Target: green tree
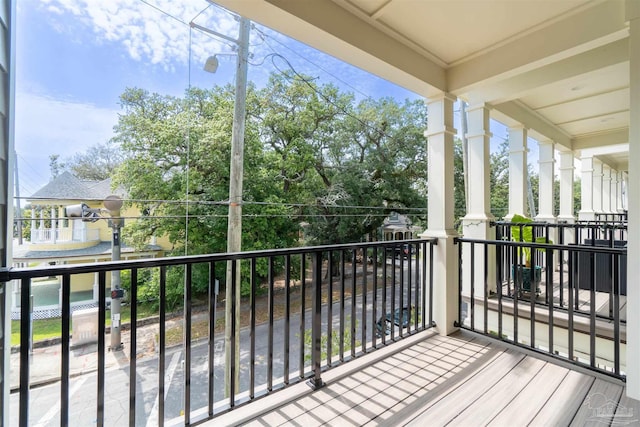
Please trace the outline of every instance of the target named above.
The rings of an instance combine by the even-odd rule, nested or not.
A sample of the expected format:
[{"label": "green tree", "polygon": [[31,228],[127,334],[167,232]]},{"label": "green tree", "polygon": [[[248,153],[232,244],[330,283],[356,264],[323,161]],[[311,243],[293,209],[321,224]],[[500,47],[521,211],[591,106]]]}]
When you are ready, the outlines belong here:
[{"label": "green tree", "polygon": [[[124,153],[124,160],[114,175],[114,182],[126,189],[132,204],[140,208],[143,215],[138,221],[128,221],[124,234],[126,241],[139,247],[145,245],[151,236],[167,236],[173,244],[173,254],[191,254],[223,252],[226,248],[230,144],[234,99],[231,87],[218,87],[210,90],[192,89],[182,98],[152,94],[141,89],[128,89],[121,97],[123,112],[115,129],[114,142],[120,145]],[[250,203],[254,201],[279,202],[279,198],[267,192],[277,179],[265,160],[254,121],[247,120],[245,135],[245,176],[243,218],[243,248],[247,250],[291,246],[296,243],[298,226],[289,219],[290,209],[279,204],[269,205],[266,209]],[[207,275],[194,270],[198,278],[194,283],[194,292],[203,292],[208,284]],[[247,110],[256,109],[255,90],[250,86],[247,101]],[[172,289],[177,293],[180,288],[180,273],[170,276],[175,279]],[[266,275],[266,265],[258,272]],[[270,215],[269,222],[265,221],[265,214]]]},{"label": "green tree", "polygon": [[308,232],[313,242],[320,244],[360,241],[363,237],[376,231],[381,225],[386,215],[392,211],[411,214],[415,212],[406,208],[426,208],[426,196],[418,190],[426,187],[426,142],[422,133],[426,122],[426,109],[421,101],[408,102],[401,106],[388,97],[378,100],[364,99],[348,113],[342,122],[335,124],[337,137],[328,141],[330,145],[317,156],[315,169],[324,186],[315,193],[315,206],[311,211]]},{"label": "green tree", "polygon": [[61,166],[63,169],[68,170],[75,176],[81,179],[100,181],[111,177],[112,173],[123,161],[123,153],[119,146],[115,144],[102,143],[89,147],[85,153],[79,153],[70,158],[66,159]]}]

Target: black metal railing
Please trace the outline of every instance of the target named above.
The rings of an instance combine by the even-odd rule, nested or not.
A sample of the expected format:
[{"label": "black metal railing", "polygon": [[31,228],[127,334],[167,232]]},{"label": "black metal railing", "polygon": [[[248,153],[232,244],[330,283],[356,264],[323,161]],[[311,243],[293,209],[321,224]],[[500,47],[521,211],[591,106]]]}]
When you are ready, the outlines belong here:
[{"label": "black metal railing", "polygon": [[626,222],[628,218],[628,215],[626,211],[625,212],[619,213],[595,213],[595,219],[600,221],[615,222]]},{"label": "black metal railing", "polygon": [[[626,241],[627,237],[627,226],[626,222],[618,222],[599,220],[592,221],[578,221],[574,223],[553,223],[543,222],[521,223],[515,223],[504,221],[498,221],[491,224],[496,227],[496,240],[512,240],[512,229],[515,228],[521,229],[525,227],[530,227],[533,233],[534,241],[536,237],[542,237],[559,244],[581,244],[591,241]],[[552,238],[557,235],[556,239]]]},{"label": "black metal railing", "polygon": [[[211,418],[300,381],[308,381],[314,387],[321,387],[324,371],[388,344],[433,326],[433,284],[432,265],[434,240],[400,241],[350,244],[225,254],[219,254],[75,265],[64,265],[46,268],[4,270],[0,272],[0,282],[20,282],[21,321],[20,326],[20,382],[12,398],[19,399],[16,425],[33,425],[37,420],[30,418],[35,403],[30,397],[32,356],[29,343],[31,323],[29,301],[34,280],[43,277],[60,276],[62,285],[61,350],[59,387],[60,425],[68,425],[71,418],[70,379],[72,353],[70,347],[72,313],[69,295],[75,276],[90,273],[97,274],[99,291],[98,300],[97,366],[94,388],[85,394],[96,396],[92,409],[82,408],[85,414],[93,411],[97,425],[113,424],[113,412],[107,405],[120,394],[119,408],[128,408],[128,425],[133,426],[154,417],[161,427],[167,419],[189,425]],[[108,349],[105,342],[107,313],[107,274],[114,271],[130,272],[129,302],[131,317],[129,336],[127,365],[107,374]],[[146,359],[138,359],[137,300],[143,277],[156,277],[158,293],[157,354]],[[216,277],[229,264],[235,282],[236,267],[241,266],[249,296],[242,298],[232,289],[231,300],[240,303],[240,324],[233,315],[230,324],[224,324],[222,310],[217,308]],[[183,326],[179,345],[172,344],[169,339],[167,298],[172,271],[183,274],[184,300],[179,319]],[[197,309],[193,290],[197,280],[205,280],[208,291],[204,314]],[[140,385],[140,375],[148,376],[151,371],[157,376],[151,396],[144,395],[148,388]],[[198,316],[204,316],[207,330],[204,340],[196,341],[194,330]],[[240,347],[228,346],[228,361],[220,357],[225,331],[229,340],[238,339]],[[179,359],[182,363],[180,380],[170,379],[168,373]],[[129,392],[124,394],[116,379],[121,371]],[[144,405],[155,397],[157,401],[152,415]],[[225,382],[224,378],[234,378],[237,372],[240,381]],[[205,279],[195,272],[209,269]]]},{"label": "black metal railing", "polygon": [[[458,238],[457,242],[461,259],[460,277],[461,315],[458,323],[462,327],[565,360],[619,378],[625,378],[620,355],[626,343],[626,310],[624,306],[626,295],[626,247],[603,247],[591,244],[551,244],[497,240],[481,240]],[[525,252],[535,253],[529,266],[524,266]],[[481,252],[484,256],[484,264],[475,260]]]}]

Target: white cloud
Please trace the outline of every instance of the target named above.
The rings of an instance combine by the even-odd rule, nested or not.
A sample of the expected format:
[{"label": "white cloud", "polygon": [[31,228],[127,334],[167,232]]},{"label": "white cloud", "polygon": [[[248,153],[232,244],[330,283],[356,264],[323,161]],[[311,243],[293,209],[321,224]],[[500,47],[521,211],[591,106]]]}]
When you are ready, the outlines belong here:
[{"label": "white cloud", "polygon": [[210,54],[229,50],[225,42],[210,36],[204,36],[196,30],[191,30],[188,24],[193,19],[201,25],[232,37],[237,34],[237,24],[232,15],[215,6],[211,6],[206,0],[191,1],[157,0],[132,1],[128,0],[44,0],[38,5],[49,13],[51,18],[50,24],[56,31],[68,33],[73,39],[88,41],[87,32],[94,34],[93,42],[97,44],[108,42],[121,44],[123,50],[135,61],[147,61],[152,64],[161,66],[165,71],[173,71],[176,64],[186,64],[191,50],[192,59],[203,62]]}]

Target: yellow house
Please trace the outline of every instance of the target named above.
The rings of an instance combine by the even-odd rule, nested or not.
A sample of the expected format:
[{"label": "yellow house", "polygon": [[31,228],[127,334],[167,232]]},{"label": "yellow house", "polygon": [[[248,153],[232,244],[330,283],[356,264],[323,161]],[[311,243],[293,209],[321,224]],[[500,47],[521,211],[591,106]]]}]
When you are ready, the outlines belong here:
[{"label": "yellow house", "polygon": [[[124,198],[122,193],[111,189],[110,180],[96,181],[81,180],[68,172],[64,172],[32,195],[27,200],[31,208],[31,218],[22,219],[23,228],[30,224],[30,235],[27,241],[14,245],[14,255],[13,266],[18,267],[26,267],[47,264],[51,265],[102,262],[112,260],[112,229],[109,222],[110,216],[104,205],[104,200],[109,196],[115,195]],[[33,295],[34,318],[53,317],[59,315],[61,279],[57,277],[50,277],[33,284]],[[74,278],[71,289],[71,305],[76,309],[93,307],[98,303],[98,274],[84,274]],[[169,242],[164,239],[164,245],[158,244],[155,240],[142,251],[121,244],[120,259],[150,258],[163,256],[164,250],[169,248]],[[67,208],[83,204],[92,212],[89,218],[74,218]],[[14,283],[12,295],[12,317],[17,318],[19,314],[19,283]],[[138,216],[139,212],[135,208],[125,207],[120,214],[124,219]],[[107,289],[110,289],[110,277],[107,277]]]}]

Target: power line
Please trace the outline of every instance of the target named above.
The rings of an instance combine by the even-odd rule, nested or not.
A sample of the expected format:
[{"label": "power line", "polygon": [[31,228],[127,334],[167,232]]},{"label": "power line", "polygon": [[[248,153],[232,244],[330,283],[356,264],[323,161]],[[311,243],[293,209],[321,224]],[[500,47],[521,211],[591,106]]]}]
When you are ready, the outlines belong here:
[{"label": "power line", "polygon": [[321,66],[315,63],[280,41],[259,29],[255,29],[262,37],[265,43],[274,53],[278,53],[274,47],[270,45],[266,39],[268,38],[273,41],[277,43],[282,47],[288,50],[303,60],[330,76],[344,85],[359,93],[368,99],[373,99],[371,96],[360,90],[344,80],[333,74],[329,71]]},{"label": "power line", "polygon": [[[150,7],[167,16],[177,21],[178,22],[188,26],[189,24],[177,17],[162,9],[157,6],[150,3],[146,0],[138,0]],[[200,12],[196,17],[201,13],[203,12]]]},{"label": "power line", "polygon": [[[243,200],[242,205],[270,206],[289,207],[304,207],[315,208],[320,206],[333,208],[354,209],[388,210],[421,211],[426,208],[419,208],[395,206],[379,206],[357,205],[340,205],[336,204],[326,205],[321,205],[312,203],[284,202],[271,202],[249,201]],[[142,204],[172,204],[220,206],[228,206],[229,200],[216,201],[204,200],[195,200],[191,199],[187,200],[148,199],[130,199],[122,198],[123,202]],[[40,197],[42,198],[20,197],[20,199],[27,200],[57,201],[98,202],[102,202],[103,199],[58,198]]]},{"label": "power line", "polygon": [[[350,218],[374,218],[387,217],[387,214],[311,214],[260,214],[242,213],[243,218]],[[183,221],[186,215],[169,215],[147,216],[141,215],[139,216],[118,216],[124,220],[144,220],[173,219]],[[228,214],[204,214],[200,215],[189,215],[188,218],[197,219],[228,218]],[[41,221],[39,217],[34,218],[28,217],[15,217],[14,221]],[[67,220],[73,221],[78,220],[62,217],[55,217],[56,221]],[[51,217],[41,218],[46,221],[53,219]]]}]

